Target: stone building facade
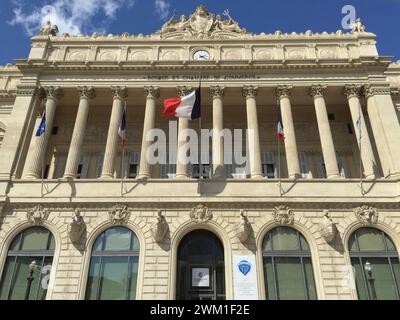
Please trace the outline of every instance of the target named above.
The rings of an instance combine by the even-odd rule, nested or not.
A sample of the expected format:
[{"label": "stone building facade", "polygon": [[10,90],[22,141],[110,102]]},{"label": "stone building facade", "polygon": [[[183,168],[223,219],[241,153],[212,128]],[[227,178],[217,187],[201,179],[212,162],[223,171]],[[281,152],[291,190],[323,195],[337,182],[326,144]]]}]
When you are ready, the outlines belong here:
[{"label": "stone building facade", "polygon": [[[188,18],[172,19],[153,35],[58,35],[53,27],[46,26],[34,37],[28,58],[16,60],[16,65],[0,67],[0,299],[23,298],[26,280],[19,282],[15,264],[24,256],[51,257],[51,273],[42,272],[40,277],[49,276],[47,289],[29,298],[62,299],[105,298],[108,294],[98,286],[100,282],[112,292],[122,290],[128,295],[119,298],[154,299],[233,299],[239,297],[236,257],[247,257],[257,281],[249,290],[251,297],[261,299],[362,299],[399,298],[400,276],[399,258],[400,232],[399,180],[400,176],[400,64],[378,54],[375,35],[358,22],[350,32],[252,34],[243,29],[225,12],[226,17],[214,16],[201,6]],[[237,170],[234,164],[226,165],[221,159],[229,157],[220,139],[212,137],[211,161],[202,164],[208,170],[200,180],[195,165],[187,166],[171,161],[165,165],[149,165],[144,157],[151,144],[142,138],[153,128],[168,130],[169,121],[161,116],[163,99],[179,95],[183,96],[198,86],[200,77],[202,82],[202,127],[210,129],[253,129],[255,133],[254,164],[249,171]],[[113,230],[132,230],[134,245],[124,251],[136,269],[130,275],[129,289],[114,278],[112,266],[99,262],[107,276],[93,275],[98,240]],[[47,229],[55,239],[40,253],[14,245],[17,237],[26,237],[29,230],[43,232]],[[126,103],[127,139],[123,170],[121,149],[118,144],[118,126]],[[280,144],[276,141],[277,101],[280,105],[285,138]],[[203,256],[190,243],[192,234],[199,248],[214,248],[202,264],[195,258]],[[300,269],[300,278],[290,278],[298,287],[291,296],[284,278]],[[208,279],[193,284],[193,272],[200,269],[208,273]],[[179,119],[176,127],[198,129],[198,122]],[[40,138],[35,135],[46,109],[46,131]],[[28,259],[21,262],[24,280],[29,272]],[[289,247],[292,237],[297,237],[300,245]],[[377,248],[363,249],[364,242]],[[32,287],[40,287],[36,278]],[[275,250],[267,239],[275,242]]]}]

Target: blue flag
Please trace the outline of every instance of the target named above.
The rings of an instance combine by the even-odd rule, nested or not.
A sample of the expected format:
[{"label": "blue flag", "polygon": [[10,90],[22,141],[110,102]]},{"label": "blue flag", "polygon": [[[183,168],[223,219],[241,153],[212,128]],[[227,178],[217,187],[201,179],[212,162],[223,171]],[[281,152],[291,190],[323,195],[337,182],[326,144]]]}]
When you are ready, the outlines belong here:
[{"label": "blue flag", "polygon": [[36,132],[35,136],[38,137],[42,136],[45,132],[46,126],[46,113],[44,112],[39,126]]}]

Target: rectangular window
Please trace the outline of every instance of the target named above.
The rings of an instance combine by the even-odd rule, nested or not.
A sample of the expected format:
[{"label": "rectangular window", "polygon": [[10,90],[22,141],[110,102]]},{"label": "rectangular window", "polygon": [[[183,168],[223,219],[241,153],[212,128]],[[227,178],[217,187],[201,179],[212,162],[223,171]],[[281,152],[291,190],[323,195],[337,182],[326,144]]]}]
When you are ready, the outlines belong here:
[{"label": "rectangular window", "polygon": [[311,176],[309,168],[307,155],[306,152],[302,151],[298,153],[300,154],[299,155],[301,174],[302,178],[310,178]]},{"label": "rectangular window", "polygon": [[274,156],[273,152],[265,152],[263,153],[262,154],[262,165],[263,175],[268,178],[277,178],[277,171]]},{"label": "rectangular window", "polygon": [[78,165],[77,174],[77,179],[82,179],[86,178],[87,174],[88,163],[87,162],[87,158],[85,154],[81,154],[80,160]]},{"label": "rectangular window", "polygon": [[160,177],[163,179],[174,179],[176,176],[176,156],[171,154],[168,154],[168,159],[166,164],[160,164]]},{"label": "rectangular window", "polygon": [[323,156],[324,155],[320,154],[318,159],[317,162],[317,166],[318,178],[327,178],[326,168],[325,165],[324,161]]},{"label": "rectangular window", "polygon": [[96,178],[100,178],[101,177],[103,164],[104,158],[104,154],[105,153],[101,152],[97,155],[96,164]]},{"label": "rectangular window", "polygon": [[56,156],[56,169],[54,174],[54,178],[56,179],[61,178],[63,177],[66,165],[67,157],[67,155],[65,154],[58,154],[60,155]]},{"label": "rectangular window", "polygon": [[345,178],[346,176],[345,167],[344,169],[343,161],[342,161],[340,156],[338,152],[336,152],[336,156],[339,172],[341,176]]},{"label": "rectangular window", "polygon": [[139,168],[140,157],[138,152],[131,152],[130,156],[129,157],[128,165],[125,169],[125,177],[129,178],[130,179],[134,179],[136,178],[138,174]]}]

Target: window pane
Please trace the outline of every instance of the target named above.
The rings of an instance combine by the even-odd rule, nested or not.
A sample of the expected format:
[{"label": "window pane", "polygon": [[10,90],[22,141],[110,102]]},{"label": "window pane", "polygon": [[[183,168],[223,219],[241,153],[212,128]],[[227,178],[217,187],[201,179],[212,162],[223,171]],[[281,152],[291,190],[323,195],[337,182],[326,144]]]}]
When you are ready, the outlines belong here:
[{"label": "window pane", "polygon": [[349,250],[353,252],[355,252],[359,251],[357,244],[357,239],[355,233],[350,237],[349,242]]},{"label": "window pane", "polygon": [[86,299],[89,300],[96,300],[97,298],[97,292],[99,284],[100,276],[100,257],[92,257],[90,265],[90,268],[88,276],[88,281],[86,293]]},{"label": "window pane", "polygon": [[273,249],[274,251],[285,250],[300,251],[299,243],[298,242],[297,231],[291,228],[281,227],[276,228],[272,231],[276,231],[272,234],[272,238]]},{"label": "window pane", "polygon": [[104,233],[102,233],[96,240],[93,246],[93,251],[102,251],[104,238],[105,238]]},{"label": "window pane", "polygon": [[302,300],[306,299],[304,285],[303,274],[301,265],[300,258],[284,257],[275,258],[276,268],[276,278],[278,290],[278,295],[279,299],[284,300]]},{"label": "window pane", "polygon": [[366,285],[364,281],[363,274],[364,271],[362,266],[360,264],[360,260],[357,258],[352,258],[351,261],[352,265],[354,269],[355,281],[358,298],[360,300],[368,300],[368,297],[366,289]]},{"label": "window pane", "polygon": [[391,258],[391,262],[393,267],[393,271],[395,275],[395,279],[397,287],[397,291],[400,297],[400,267],[399,258]]},{"label": "window pane", "polygon": [[99,293],[99,300],[125,300],[127,296],[129,278],[128,269],[128,257],[102,257],[102,272],[101,285]]},{"label": "window pane", "polygon": [[131,268],[130,269],[130,277],[131,277],[130,281],[129,299],[131,300],[135,300],[136,298],[137,279],[138,271],[138,257],[130,257]]},{"label": "window pane", "polygon": [[317,294],[315,284],[315,282],[312,265],[311,258],[303,258],[304,268],[306,278],[308,294],[310,300],[316,300],[317,298]]},{"label": "window pane", "polygon": [[276,298],[274,286],[273,275],[272,258],[268,257],[263,257],[264,271],[265,289],[266,295],[266,299],[269,300],[275,300]]},{"label": "window pane", "polygon": [[385,251],[385,248],[382,236],[382,232],[380,230],[371,228],[362,228],[356,231],[359,245],[360,247],[360,251]]},{"label": "window pane", "polygon": [[8,257],[5,264],[3,271],[0,288],[0,300],[7,300],[8,298],[8,290],[10,286],[12,277],[14,264],[15,260],[15,257]]},{"label": "window pane", "polygon": [[301,244],[301,250],[304,251],[308,251],[306,252],[310,251],[309,245],[308,244],[305,238],[300,234],[299,235],[299,236]]},{"label": "window pane", "polygon": [[385,238],[388,252],[389,251],[396,251],[396,248],[394,244],[390,238],[385,234],[385,236],[384,234]]},{"label": "window pane", "polygon": [[38,271],[38,275],[40,278],[40,282],[37,283],[38,287],[38,289],[34,292],[37,292],[37,300],[44,300],[46,299],[47,291],[49,283],[51,270],[52,267],[53,257],[45,257],[43,267],[39,270]]},{"label": "window pane", "polygon": [[[372,272],[371,277],[367,276],[371,292],[372,297],[376,294],[376,299],[381,300],[392,300],[397,299],[396,292],[396,285],[391,272],[389,263],[388,258],[368,258],[368,260],[371,264],[372,268]],[[366,260],[362,262],[365,264]]]},{"label": "window pane", "polygon": [[106,230],[105,235],[105,240],[106,242],[104,251],[122,251],[126,250],[126,251],[130,250],[131,242],[131,236],[132,232],[128,229],[123,227],[115,227],[117,228],[113,228]]},{"label": "window pane", "polygon": [[26,229],[23,233],[21,250],[47,250],[48,238],[49,232],[47,229],[41,228],[28,228],[30,229]]}]

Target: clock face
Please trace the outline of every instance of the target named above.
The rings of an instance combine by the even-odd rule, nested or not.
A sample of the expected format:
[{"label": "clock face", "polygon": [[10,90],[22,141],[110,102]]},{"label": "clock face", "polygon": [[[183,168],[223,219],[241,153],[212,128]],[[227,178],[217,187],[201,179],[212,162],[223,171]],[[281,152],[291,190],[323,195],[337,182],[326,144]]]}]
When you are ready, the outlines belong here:
[{"label": "clock face", "polygon": [[210,55],[207,51],[203,50],[198,50],[200,51],[196,51],[193,55],[193,59],[197,61],[206,61],[210,60]]}]

